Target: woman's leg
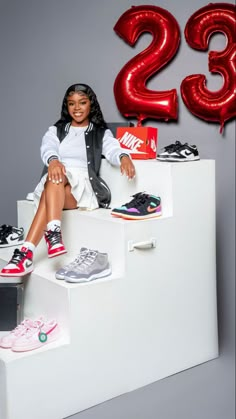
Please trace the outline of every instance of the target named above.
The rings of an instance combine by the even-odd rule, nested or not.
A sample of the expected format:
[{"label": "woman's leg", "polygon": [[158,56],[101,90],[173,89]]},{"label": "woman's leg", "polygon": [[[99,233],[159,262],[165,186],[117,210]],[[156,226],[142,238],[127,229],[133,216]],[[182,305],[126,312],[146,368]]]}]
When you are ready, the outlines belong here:
[{"label": "woman's leg", "polygon": [[47,183],[45,189],[45,203],[47,219],[47,230],[45,233],[45,237],[48,249],[48,257],[54,257],[66,253],[66,249],[63,243],[61,232],[61,221],[62,211],[65,206],[65,201],[67,201],[66,204],[69,209],[75,208],[75,201],[72,196],[69,199],[68,192],[68,185],[66,177],[60,184],[57,184],[50,182]]},{"label": "woman's leg", "polygon": [[[58,184],[54,184],[51,182],[47,181],[43,192],[40,199],[39,205],[27,235],[25,241],[37,246],[43,236],[46,229],[47,223],[53,220],[61,220],[61,217],[63,208],[68,209],[73,209],[77,208],[77,203],[71,192],[71,188],[66,177],[65,176],[62,183]],[[28,248],[23,250],[24,245],[19,252],[18,248],[15,250],[12,258],[9,262],[0,272],[0,276],[22,276],[33,271],[33,252]],[[49,257],[55,256],[66,252],[61,239],[61,233],[57,231],[58,232],[49,232],[44,235],[49,246]],[[56,249],[53,247],[56,242]],[[53,237],[54,234],[57,237]]]},{"label": "woman's leg", "polygon": [[61,220],[62,209],[73,209],[77,208],[77,203],[75,199],[71,193],[71,187],[68,183],[67,177],[65,178],[63,183],[57,184],[47,181],[45,185],[45,189],[42,193],[38,208],[33,220],[30,228],[26,237],[26,241],[30,242],[37,246],[43,236],[47,223],[53,220]]},{"label": "woman's leg", "polygon": [[77,202],[73,195],[71,193],[71,186],[68,182],[65,186],[65,196],[64,205],[64,209],[76,209],[78,207]]},{"label": "woman's leg", "polygon": [[43,192],[40,199],[39,205],[36,212],[29,230],[25,239],[25,241],[29,242],[34,244],[34,246],[37,246],[43,236],[43,233],[46,228],[47,220],[46,213],[45,192],[44,190]]}]

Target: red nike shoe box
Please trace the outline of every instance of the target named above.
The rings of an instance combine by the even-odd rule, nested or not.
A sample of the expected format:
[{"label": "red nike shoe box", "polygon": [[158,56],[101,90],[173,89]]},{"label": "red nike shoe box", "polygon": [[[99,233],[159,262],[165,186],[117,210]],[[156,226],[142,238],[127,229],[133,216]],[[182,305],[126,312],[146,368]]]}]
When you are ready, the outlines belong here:
[{"label": "red nike shoe box", "polygon": [[129,150],[130,154],[133,159],[155,159],[157,153],[158,133],[158,129],[153,127],[117,127],[116,133],[116,137],[118,140],[121,146],[125,150]]}]

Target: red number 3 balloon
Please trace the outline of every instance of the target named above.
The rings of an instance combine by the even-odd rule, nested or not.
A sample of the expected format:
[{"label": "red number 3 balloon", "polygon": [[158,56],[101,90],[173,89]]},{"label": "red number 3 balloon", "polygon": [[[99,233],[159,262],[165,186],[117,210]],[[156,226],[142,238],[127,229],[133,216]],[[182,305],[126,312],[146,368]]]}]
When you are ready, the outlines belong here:
[{"label": "red number 3 balloon", "polygon": [[209,52],[209,71],[213,73],[219,73],[223,76],[224,82],[220,90],[213,92],[206,88],[206,77],[201,74],[197,74],[186,77],[182,82],[181,87],[181,93],[184,103],[191,112],[198,117],[207,121],[220,122],[221,126],[220,132],[222,132],[224,124],[226,121],[236,116],[236,102],[235,93],[236,81],[235,77],[236,59],[235,26],[236,7],[232,4],[222,3],[214,4],[210,4],[200,9],[194,14],[190,18],[186,24],[185,33],[186,40],[192,48],[204,51],[207,50],[209,37],[215,32],[223,32],[228,40],[226,47],[223,51],[219,52],[213,51]]},{"label": "red number 3 balloon", "polygon": [[145,85],[147,79],[149,78],[171,60],[175,54],[179,45],[180,39],[180,32],[178,24],[174,17],[167,10],[154,6],[133,6],[121,16],[114,27],[115,32],[132,47],[143,32],[150,32],[153,36],[153,41],[147,48],[132,59],[122,68],[117,77],[114,84],[114,93],[118,109],[126,117],[135,116],[138,120],[138,126],[145,118],[164,119],[177,119],[177,96],[176,89],[158,92],[147,89]]}]

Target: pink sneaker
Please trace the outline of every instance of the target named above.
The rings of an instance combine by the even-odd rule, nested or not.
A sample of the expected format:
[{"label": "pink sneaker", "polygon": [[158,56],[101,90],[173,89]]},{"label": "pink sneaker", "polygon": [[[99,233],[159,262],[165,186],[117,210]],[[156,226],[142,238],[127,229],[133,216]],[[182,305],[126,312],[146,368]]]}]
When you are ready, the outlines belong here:
[{"label": "pink sneaker", "polygon": [[44,235],[48,249],[48,257],[51,258],[56,256],[61,255],[67,252],[63,243],[62,238],[61,231],[60,227],[57,227],[54,231],[48,230],[50,231],[45,231]]},{"label": "pink sneaker", "polygon": [[34,321],[30,319],[25,319],[14,329],[8,334],[4,336],[0,339],[0,347],[7,349],[12,347],[16,340],[25,335],[25,334],[29,329],[37,327],[39,327],[44,324],[43,323],[42,319],[36,320]]},{"label": "pink sneaker", "polygon": [[33,350],[41,347],[56,340],[60,335],[58,323],[54,320],[49,321],[45,323],[29,329],[13,343],[11,349],[16,352],[23,352]]}]

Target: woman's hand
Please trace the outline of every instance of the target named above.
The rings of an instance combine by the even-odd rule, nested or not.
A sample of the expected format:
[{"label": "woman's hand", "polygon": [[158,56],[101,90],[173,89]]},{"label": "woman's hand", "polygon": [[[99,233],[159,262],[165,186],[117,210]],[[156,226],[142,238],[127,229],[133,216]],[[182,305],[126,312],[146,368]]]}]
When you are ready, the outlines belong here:
[{"label": "woman's hand", "polygon": [[129,156],[123,155],[125,156],[121,156],[121,163],[120,168],[122,175],[125,174],[128,178],[130,180],[134,178],[135,176],[135,168],[133,163]]},{"label": "woman's hand", "polygon": [[58,184],[63,182],[63,178],[66,174],[66,170],[63,164],[58,160],[54,159],[55,160],[51,160],[48,167],[48,180],[53,182],[54,183]]}]

